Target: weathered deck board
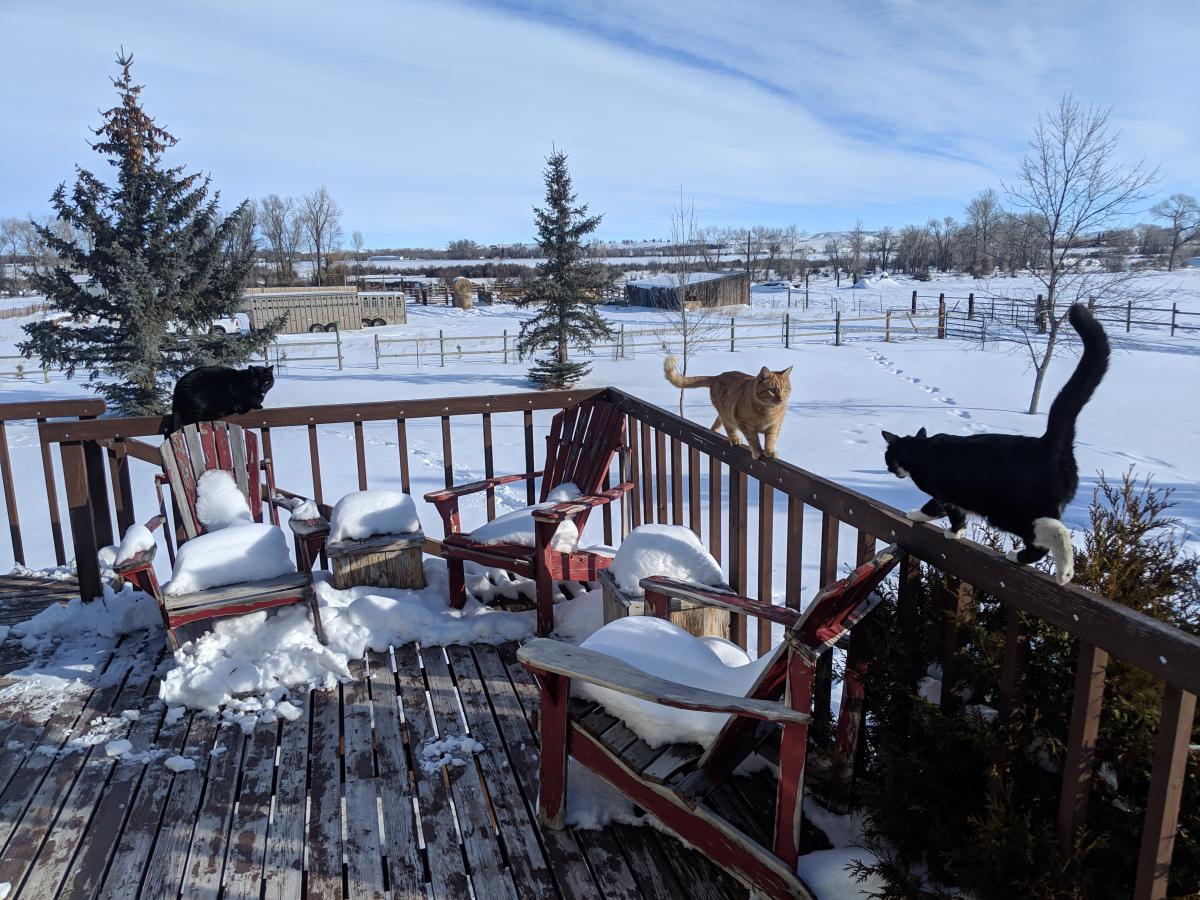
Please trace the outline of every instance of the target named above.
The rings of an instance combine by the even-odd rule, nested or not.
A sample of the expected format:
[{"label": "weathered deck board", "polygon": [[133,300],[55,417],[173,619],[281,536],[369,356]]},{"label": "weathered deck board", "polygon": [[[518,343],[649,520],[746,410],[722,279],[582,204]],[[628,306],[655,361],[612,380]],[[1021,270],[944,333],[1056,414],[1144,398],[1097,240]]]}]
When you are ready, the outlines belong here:
[{"label": "weathered deck board", "polygon": [[[535,817],[538,782],[537,685],[515,661],[515,646],[397,647],[393,656],[378,652],[351,664],[351,677],[334,690],[293,696],[300,718],[257,727],[249,734],[206,713],[167,718],[152,674],[164,651],[141,635],[98,648],[91,684],[22,704],[16,689],[0,690],[0,733],[28,748],[49,745],[56,753],[0,753],[0,825],[8,852],[0,854],[0,881],[12,881],[10,900],[116,900],[205,897],[215,900],[425,900],[505,900],[512,896],[534,900],[746,900],[746,892],[702,855],[655,829],[623,825],[592,831],[542,829]],[[432,738],[469,734],[485,746],[467,765],[425,773],[420,752]],[[127,735],[135,753],[151,752],[149,762],[108,758],[103,741]],[[763,784],[740,785],[728,801],[744,815],[763,799]],[[92,728],[107,728],[104,740],[60,753],[71,737],[85,736]],[[195,760],[197,768],[174,775],[163,763],[177,753]],[[110,720],[127,708],[141,713],[127,725]]]}]

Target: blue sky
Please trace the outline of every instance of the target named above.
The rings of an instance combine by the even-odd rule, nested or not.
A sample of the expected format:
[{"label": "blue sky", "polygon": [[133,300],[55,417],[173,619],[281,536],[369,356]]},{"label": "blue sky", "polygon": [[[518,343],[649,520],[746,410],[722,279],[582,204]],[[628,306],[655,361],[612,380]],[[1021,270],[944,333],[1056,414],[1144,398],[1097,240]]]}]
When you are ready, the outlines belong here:
[{"label": "blue sky", "polygon": [[600,235],[607,239],[665,237],[682,187],[703,225],[796,225],[807,231],[849,228],[859,217],[869,229],[961,213],[970,196],[1011,176],[1040,115],[1070,89],[1082,103],[1110,106],[1124,160],[1161,166],[1160,193],[1200,193],[1200,28],[1193,3],[895,2],[791,3],[630,0],[472,2],[383,0],[343,2],[153,2],[0,0],[0,77],[5,99],[0,137],[0,217],[47,213],[49,195],[79,164],[99,173],[108,167],[87,147],[88,131],[114,101],[115,50],[132,50],[146,108],[181,141],[167,159],[211,175],[224,200],[303,193],[323,183],[343,206],[345,231],[362,230],[368,246],[438,246],[460,236],[488,243],[532,240],[532,206],[542,201],[541,169],[553,143],[567,151],[579,197],[605,216]]}]

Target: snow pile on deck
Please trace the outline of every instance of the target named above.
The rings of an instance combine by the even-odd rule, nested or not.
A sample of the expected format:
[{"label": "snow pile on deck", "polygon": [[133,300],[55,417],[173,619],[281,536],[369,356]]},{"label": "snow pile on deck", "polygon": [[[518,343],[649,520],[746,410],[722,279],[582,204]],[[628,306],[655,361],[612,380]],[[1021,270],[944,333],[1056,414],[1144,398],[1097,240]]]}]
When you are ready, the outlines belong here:
[{"label": "snow pile on deck", "polygon": [[197,482],[196,516],[207,532],[216,531],[234,525],[254,522],[247,501],[230,473],[222,470],[210,470],[203,473]]},{"label": "snow pile on deck", "polygon": [[220,586],[267,579],[296,572],[289,553],[288,543],[281,529],[271,524],[253,523],[232,525],[194,538],[179,546],[171,581],[164,587],[164,593],[173,596],[193,593]]},{"label": "snow pile on deck", "polygon": [[376,535],[408,533],[422,531],[414,502],[408,494],[385,490],[368,490],[348,494],[335,504],[331,518],[331,532],[328,539],[330,543],[349,539],[360,540]]},{"label": "snow pile on deck", "polygon": [[617,551],[609,571],[625,594],[638,597],[644,596],[644,592],[639,579],[656,575],[709,585],[720,585],[724,579],[719,565],[692,531],[684,526],[659,524],[646,524],[633,529]]},{"label": "snow pile on deck", "polygon": [[114,556],[113,566],[132,559],[141,553],[148,551],[155,546],[155,539],[149,529],[142,525],[134,523],[128,528]]},{"label": "snow pile on deck", "polygon": [[[317,572],[315,586],[329,646],[319,643],[307,605],[295,604],[205,623],[212,630],[183,645],[175,655],[175,667],[163,677],[159,697],[171,706],[222,711],[222,717],[248,730],[258,722],[273,722],[278,717],[290,718],[294,696],[312,689],[330,689],[349,674],[349,660],[361,658],[367,650],[379,652],[414,641],[426,646],[529,640],[536,628],[536,611],[507,612],[487,607],[471,596],[463,610],[454,610],[448,604],[448,579],[444,560],[428,557],[423,565],[427,586],[420,591],[362,586],[340,591],[333,588],[327,573]],[[603,622],[601,592],[589,591],[555,606],[556,635],[569,640],[582,640]]]},{"label": "snow pile on deck", "polygon": [[450,735],[440,739],[432,739],[425,742],[420,749],[419,766],[428,775],[433,775],[446,766],[466,767],[467,763],[466,758],[485,749],[485,745],[469,737]]},{"label": "snow pile on deck", "polygon": [[838,815],[823,808],[810,797],[806,797],[804,803],[804,816],[820,829],[833,845],[832,849],[813,852],[800,857],[797,863],[797,873],[821,900],[859,900],[869,894],[879,895],[886,885],[878,875],[872,875],[862,882],[856,882],[847,869],[856,860],[872,866],[878,861],[874,854],[861,846],[863,835],[863,813],[859,812],[848,815]]},{"label": "snow pile on deck", "polygon": [[[681,684],[740,697],[745,695],[770,659],[770,654],[752,662],[747,654],[731,642],[712,636],[698,638],[668,621],[650,616],[632,616],[610,622],[583,642],[581,646],[618,658],[647,673]],[[706,747],[710,745],[727,719],[727,715],[669,708],[575,679],[572,693],[603,704],[610,713],[619,718],[652,748],[677,742],[694,742]]]},{"label": "snow pile on deck", "polygon": [[66,607],[54,603],[29,620],[12,626],[11,634],[22,639],[26,650],[34,650],[40,642],[55,638],[75,638],[81,636],[111,638],[141,630],[161,627],[162,619],[156,601],[148,595],[134,589],[128,582],[120,592],[115,592],[108,585],[104,585],[104,595],[89,603],[82,603],[79,598],[72,598]]},{"label": "snow pile on deck", "polygon": [[[471,539],[486,545],[510,543],[530,547],[535,547],[535,521],[532,514],[534,510],[576,499],[582,495],[574,483],[566,483],[549,491],[547,502],[524,508],[498,517],[471,532]],[[578,548],[579,534],[573,521],[567,520],[559,525],[551,542],[551,549],[557,552],[573,552]]]}]

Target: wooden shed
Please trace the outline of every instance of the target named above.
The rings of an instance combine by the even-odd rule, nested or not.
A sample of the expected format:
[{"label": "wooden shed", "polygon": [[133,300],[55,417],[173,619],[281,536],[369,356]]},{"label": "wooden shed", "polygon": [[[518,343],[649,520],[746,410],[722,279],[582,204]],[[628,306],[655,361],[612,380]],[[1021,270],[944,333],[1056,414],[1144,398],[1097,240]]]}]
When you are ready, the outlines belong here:
[{"label": "wooden shed", "polygon": [[[714,307],[730,306],[749,303],[750,280],[747,273],[692,273],[686,276],[685,288],[687,308]],[[629,282],[626,286],[626,298],[630,305],[670,309],[678,309],[678,276],[672,274],[654,276],[650,278]]]}]

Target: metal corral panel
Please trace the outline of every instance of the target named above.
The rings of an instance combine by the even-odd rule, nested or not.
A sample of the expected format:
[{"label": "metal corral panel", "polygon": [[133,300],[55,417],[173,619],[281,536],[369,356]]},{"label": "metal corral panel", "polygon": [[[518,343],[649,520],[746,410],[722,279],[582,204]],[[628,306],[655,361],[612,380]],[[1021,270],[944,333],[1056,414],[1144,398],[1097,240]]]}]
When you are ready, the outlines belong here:
[{"label": "metal corral panel", "polygon": [[397,324],[406,324],[406,295],[402,292],[363,292],[358,295],[360,300],[363,324],[381,319],[388,325]]},{"label": "metal corral panel", "polygon": [[322,330],[335,323],[339,330],[354,330],[362,328],[363,312],[356,290],[329,289],[308,291],[249,293],[243,297],[243,310],[249,315],[252,329],[260,328],[283,313],[288,315],[281,333],[302,333],[312,331],[316,325]]}]

